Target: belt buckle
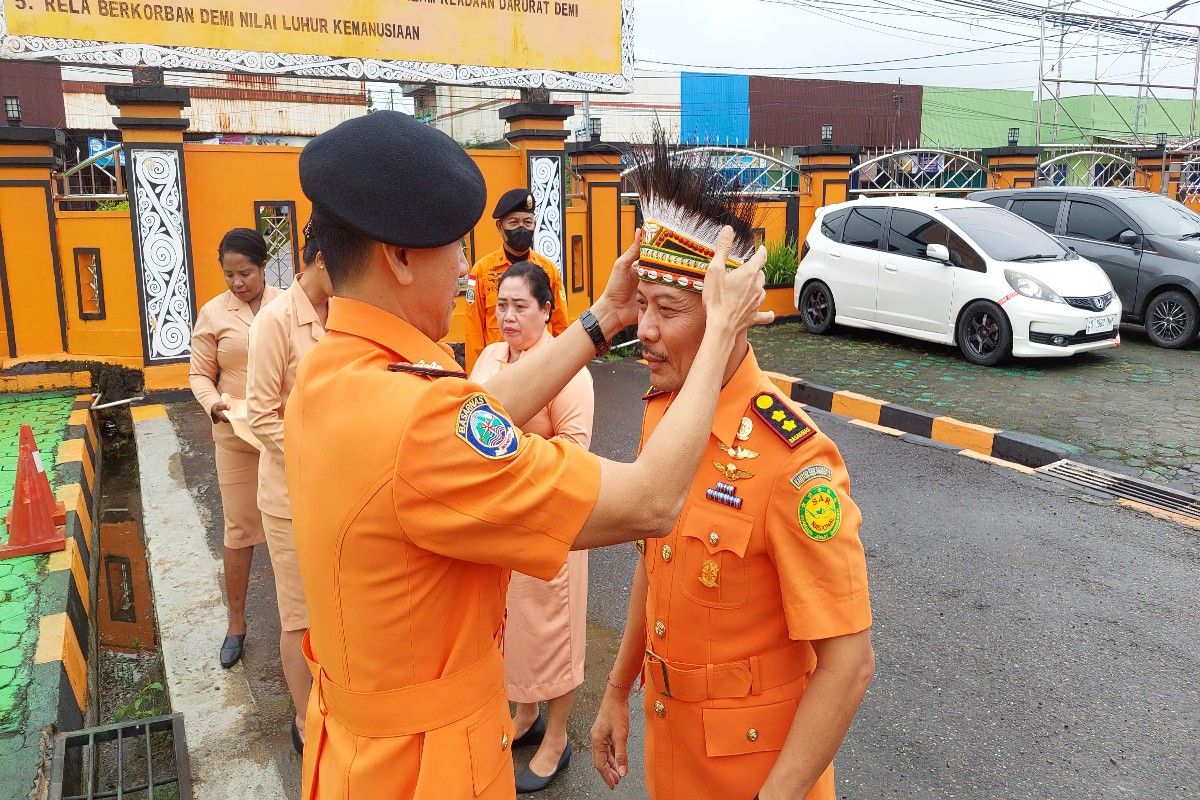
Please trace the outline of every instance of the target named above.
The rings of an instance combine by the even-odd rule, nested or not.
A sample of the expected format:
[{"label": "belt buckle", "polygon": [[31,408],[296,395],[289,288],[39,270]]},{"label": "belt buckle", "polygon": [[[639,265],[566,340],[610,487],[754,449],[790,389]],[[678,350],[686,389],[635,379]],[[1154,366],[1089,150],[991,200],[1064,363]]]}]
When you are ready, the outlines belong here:
[{"label": "belt buckle", "polygon": [[662,677],[662,687],[664,696],[670,699],[672,696],[670,692],[667,668],[667,663],[651,649],[647,648],[645,651],[646,658],[651,662],[656,662],[659,666]]}]

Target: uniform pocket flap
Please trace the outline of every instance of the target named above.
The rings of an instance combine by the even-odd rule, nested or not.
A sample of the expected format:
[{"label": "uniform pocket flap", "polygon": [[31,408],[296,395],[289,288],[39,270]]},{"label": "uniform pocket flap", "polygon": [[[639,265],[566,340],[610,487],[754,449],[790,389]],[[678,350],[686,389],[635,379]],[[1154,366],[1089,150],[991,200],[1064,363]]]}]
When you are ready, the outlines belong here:
[{"label": "uniform pocket flap", "polygon": [[468,726],[467,735],[474,793],[478,797],[493,781],[506,763],[511,771],[511,747],[514,730],[506,701],[502,693],[497,693],[494,698],[488,701],[481,712],[482,716]]},{"label": "uniform pocket flap", "polygon": [[732,509],[711,504],[709,505],[695,505],[688,509],[681,531],[681,536],[694,538],[703,544],[711,555],[724,550],[743,558],[750,540],[754,522],[752,517]]},{"label": "uniform pocket flap", "polygon": [[782,749],[796,712],[798,701],[793,700],[775,704],[734,708],[707,708],[702,711],[706,753],[710,757],[738,755],[750,753],[777,751]]}]

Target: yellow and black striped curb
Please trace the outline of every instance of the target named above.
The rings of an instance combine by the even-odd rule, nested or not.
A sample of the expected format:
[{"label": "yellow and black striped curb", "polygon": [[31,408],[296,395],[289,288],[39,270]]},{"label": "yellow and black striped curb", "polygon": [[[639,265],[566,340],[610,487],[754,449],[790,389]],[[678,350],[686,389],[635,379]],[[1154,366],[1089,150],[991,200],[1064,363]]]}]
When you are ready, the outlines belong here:
[{"label": "yellow and black striped curb", "polygon": [[1062,460],[1077,452],[1076,448],[1045,438],[1018,432],[1000,430],[922,411],[883,401],[853,392],[833,389],[779,373],[768,373],[775,384],[791,399],[807,406],[847,417],[865,426],[895,435],[912,434],[954,447],[965,454],[981,459],[1031,470]]},{"label": "yellow and black striped curb", "polygon": [[76,398],[69,417],[67,431],[56,456],[57,497],[66,506],[66,545],[64,550],[50,554],[41,590],[39,632],[34,661],[37,670],[33,680],[48,682],[38,694],[57,698],[56,709],[41,709],[36,720],[31,714],[30,728],[54,724],[60,730],[73,730],[84,726],[89,702],[88,662],[93,598],[89,578],[96,521],[93,514],[100,444],[89,408],[93,399],[86,394]]}]

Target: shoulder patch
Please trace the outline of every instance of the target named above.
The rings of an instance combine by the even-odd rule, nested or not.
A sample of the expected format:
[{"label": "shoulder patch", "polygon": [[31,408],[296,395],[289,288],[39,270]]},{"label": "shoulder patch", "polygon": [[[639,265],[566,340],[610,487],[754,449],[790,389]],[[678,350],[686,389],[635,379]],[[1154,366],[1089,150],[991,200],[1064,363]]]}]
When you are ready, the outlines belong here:
[{"label": "shoulder patch", "polygon": [[814,487],[808,491],[800,501],[797,511],[799,522],[806,535],[813,540],[822,542],[831,539],[839,530],[842,520],[840,499],[836,491],[829,485],[823,484]]},{"label": "shoulder patch", "polygon": [[511,421],[491,408],[486,395],[477,393],[470,396],[462,405],[456,425],[456,435],[475,451],[489,459],[502,459],[510,457],[516,452],[518,445],[518,438],[516,430]]},{"label": "shoulder patch", "polygon": [[428,363],[422,360],[414,364],[407,362],[397,362],[389,364],[387,370],[393,372],[402,372],[419,375],[430,378],[450,377],[467,378],[467,374],[459,370],[444,369],[439,362]]},{"label": "shoulder patch", "polygon": [[833,474],[831,468],[825,465],[820,464],[816,464],[807,467],[794,475],[791,480],[792,485],[798,489],[810,482],[817,479],[831,480]]},{"label": "shoulder patch", "polygon": [[642,401],[647,401],[666,394],[668,393],[662,390],[658,390],[651,386],[642,397]]},{"label": "shoulder patch", "polygon": [[752,410],[761,419],[792,449],[814,435],[816,431],[799,419],[784,402],[772,393],[762,392],[754,397],[751,403]]},{"label": "shoulder patch", "polygon": [[465,296],[465,302],[469,305],[473,305],[476,300],[477,283],[476,279],[472,277],[467,279],[467,286]]}]

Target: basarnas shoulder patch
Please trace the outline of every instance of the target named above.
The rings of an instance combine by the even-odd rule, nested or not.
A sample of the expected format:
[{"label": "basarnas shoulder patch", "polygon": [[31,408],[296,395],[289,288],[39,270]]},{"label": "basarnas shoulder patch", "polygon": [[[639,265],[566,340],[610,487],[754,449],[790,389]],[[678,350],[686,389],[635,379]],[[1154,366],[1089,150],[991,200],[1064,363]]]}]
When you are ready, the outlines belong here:
[{"label": "basarnas shoulder patch", "polygon": [[476,300],[477,280],[471,277],[467,282],[467,287],[465,297],[465,302],[470,305],[474,304]]},{"label": "basarnas shoulder patch", "polygon": [[489,459],[502,459],[512,456],[518,448],[518,437],[516,429],[512,422],[491,407],[485,395],[477,393],[470,396],[461,407],[456,426],[456,435],[478,453]]},{"label": "basarnas shoulder patch", "polygon": [[832,538],[839,530],[842,520],[842,514],[839,495],[831,486],[824,484],[814,487],[806,493],[799,503],[797,512],[800,525],[808,537],[816,541],[826,541]]},{"label": "basarnas shoulder patch", "polygon": [[794,448],[815,434],[815,430],[803,422],[781,399],[769,392],[764,392],[757,395],[751,402],[751,408],[790,448]]}]

